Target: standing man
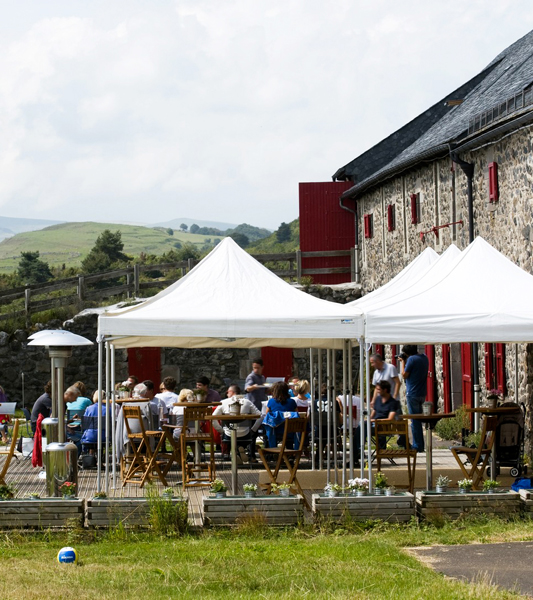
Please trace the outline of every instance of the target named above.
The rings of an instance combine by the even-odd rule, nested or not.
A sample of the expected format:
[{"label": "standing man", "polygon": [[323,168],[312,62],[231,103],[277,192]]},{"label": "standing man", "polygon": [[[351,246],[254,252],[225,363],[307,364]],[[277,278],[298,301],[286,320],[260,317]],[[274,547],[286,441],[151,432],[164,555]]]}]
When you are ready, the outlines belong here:
[{"label": "standing man", "polygon": [[[245,381],[245,390],[247,393],[247,399],[254,404],[257,409],[262,412],[263,402],[267,400],[266,388],[264,386],[266,379],[262,374],[264,365],[262,358],[254,358],[252,361],[252,371],[247,377]],[[253,463],[257,463],[256,450],[255,452],[257,435],[252,433],[252,439],[250,443],[248,451],[249,457],[249,462]]]},{"label": "standing man", "polygon": [[[419,354],[415,345],[405,345],[402,349],[402,356],[400,358],[404,364],[402,371],[402,377],[406,380],[407,403],[408,410],[410,414],[418,414],[422,413],[422,405],[426,398],[427,394],[427,378],[429,367],[429,360],[425,354]],[[422,424],[419,420],[411,420],[411,427],[413,438],[413,448],[420,452],[424,452],[424,440]]]},{"label": "standing man", "polygon": [[210,382],[208,378],[204,376],[197,379],[196,389],[206,392],[202,402],[207,403],[220,402],[221,400],[220,394],[216,391],[208,387]]},{"label": "standing man", "polygon": [[[370,358],[370,363],[374,370],[372,385],[377,386],[380,381],[389,381],[392,390],[391,394],[394,399],[399,400],[399,395],[401,383],[396,367],[393,365],[385,362],[379,353],[373,353]],[[371,405],[374,406],[378,391],[376,386],[375,387]]]}]

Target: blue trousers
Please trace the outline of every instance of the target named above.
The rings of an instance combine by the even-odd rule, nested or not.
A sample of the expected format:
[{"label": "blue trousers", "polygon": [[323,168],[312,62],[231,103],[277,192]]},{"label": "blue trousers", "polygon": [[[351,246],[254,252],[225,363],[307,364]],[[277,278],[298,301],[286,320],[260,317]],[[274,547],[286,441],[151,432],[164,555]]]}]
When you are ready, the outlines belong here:
[{"label": "blue trousers", "polygon": [[[411,420],[411,428],[413,439],[412,447],[420,452],[424,452],[424,439],[422,423],[418,420]],[[422,406],[425,400],[425,397],[415,397],[407,395],[407,405],[409,414],[419,414],[423,413]]]}]

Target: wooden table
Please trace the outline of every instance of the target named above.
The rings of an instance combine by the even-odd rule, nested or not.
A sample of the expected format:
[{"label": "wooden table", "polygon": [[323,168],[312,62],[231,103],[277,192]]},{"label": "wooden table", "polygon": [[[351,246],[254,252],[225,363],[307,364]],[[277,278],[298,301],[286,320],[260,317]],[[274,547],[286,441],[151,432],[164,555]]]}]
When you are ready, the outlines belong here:
[{"label": "wooden table", "polygon": [[429,415],[423,414],[413,414],[401,415],[401,419],[416,420],[420,421],[425,424],[426,434],[426,486],[428,491],[431,491],[433,487],[432,466],[432,431],[435,427],[438,421],[444,418],[451,418],[455,416],[455,413],[433,413]]},{"label": "wooden table", "polygon": [[238,481],[237,458],[237,426],[240,421],[253,420],[255,421],[261,417],[261,415],[245,414],[234,415],[228,414],[216,415],[209,415],[206,420],[214,421],[216,420],[223,421],[226,426],[231,430],[231,462],[232,484],[232,495],[238,495]]},{"label": "wooden table", "polygon": [[[484,407],[471,408],[467,407],[464,411],[468,413],[474,413],[490,416],[497,416],[517,413],[521,411],[520,407],[518,406]],[[496,460],[496,440],[495,438],[491,452],[490,467],[491,470],[490,475],[490,479],[496,480],[497,475]]]}]

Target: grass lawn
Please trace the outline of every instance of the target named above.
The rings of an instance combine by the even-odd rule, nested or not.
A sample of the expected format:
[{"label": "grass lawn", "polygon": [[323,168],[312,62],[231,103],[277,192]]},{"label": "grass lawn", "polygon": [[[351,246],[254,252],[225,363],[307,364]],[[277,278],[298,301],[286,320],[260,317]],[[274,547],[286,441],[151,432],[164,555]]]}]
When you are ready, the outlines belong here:
[{"label": "grass lawn", "polygon": [[[275,530],[252,525],[232,532],[208,532],[176,538],[164,538],[148,533],[126,533],[120,530],[103,533],[76,531],[59,534],[40,533],[36,534],[4,533],[0,541],[0,558],[5,575],[0,583],[0,597],[7,599],[74,598],[78,599],[185,598],[329,598],[458,599],[517,598],[515,594],[498,589],[485,583],[469,584],[449,580],[427,568],[405,552],[403,547],[441,543],[461,543],[533,539],[533,526],[523,522],[509,523],[479,520],[474,523],[446,525],[440,528],[429,526],[383,526],[366,528],[350,525],[290,530]],[[79,565],[59,565],[56,560],[57,551],[64,545],[73,545],[81,557]]]}]

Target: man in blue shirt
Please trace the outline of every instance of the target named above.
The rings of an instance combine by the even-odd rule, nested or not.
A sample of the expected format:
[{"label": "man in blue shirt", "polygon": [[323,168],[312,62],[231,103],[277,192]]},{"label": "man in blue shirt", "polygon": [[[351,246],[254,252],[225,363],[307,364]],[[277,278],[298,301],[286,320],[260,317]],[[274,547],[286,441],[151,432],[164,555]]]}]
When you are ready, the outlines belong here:
[{"label": "man in blue shirt", "polygon": [[[402,376],[406,382],[407,404],[409,414],[422,414],[422,405],[426,398],[427,394],[427,379],[429,367],[429,360],[425,354],[419,354],[415,345],[404,345],[401,352],[407,357],[402,370]],[[412,447],[419,452],[424,452],[424,440],[422,424],[419,420],[411,420],[411,427],[413,438],[413,442]],[[401,357],[402,363],[405,359]]]}]

